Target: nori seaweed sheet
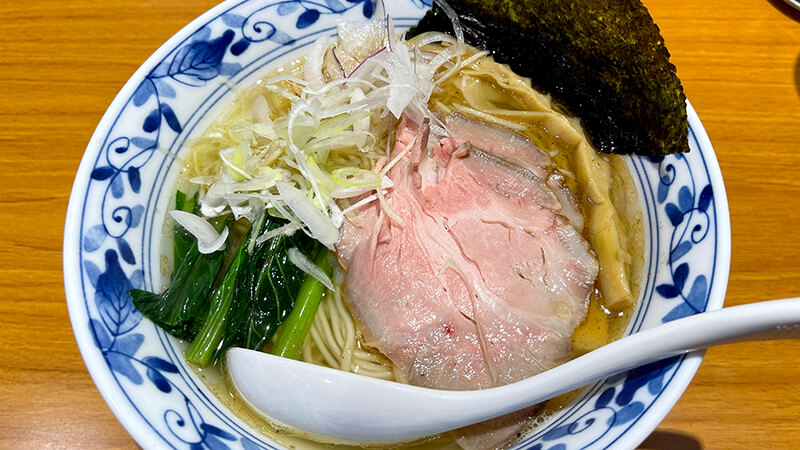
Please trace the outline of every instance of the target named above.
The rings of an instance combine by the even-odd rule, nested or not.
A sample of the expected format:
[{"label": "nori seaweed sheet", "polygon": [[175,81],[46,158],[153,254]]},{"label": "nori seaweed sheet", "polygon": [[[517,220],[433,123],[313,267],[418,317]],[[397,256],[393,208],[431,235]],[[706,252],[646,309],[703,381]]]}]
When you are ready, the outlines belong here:
[{"label": "nori seaweed sheet", "polygon": [[[688,127],[683,89],[659,31],[645,7],[637,0],[450,0],[449,4],[458,13],[467,43],[490,51],[495,61],[507,64],[519,75],[530,78],[534,87],[552,95],[560,109],[580,117],[594,147],[606,153],[631,153],[654,156],[688,151]],[[418,25],[409,31],[408,37],[427,31],[453,32],[452,23],[439,6],[435,4]]]}]

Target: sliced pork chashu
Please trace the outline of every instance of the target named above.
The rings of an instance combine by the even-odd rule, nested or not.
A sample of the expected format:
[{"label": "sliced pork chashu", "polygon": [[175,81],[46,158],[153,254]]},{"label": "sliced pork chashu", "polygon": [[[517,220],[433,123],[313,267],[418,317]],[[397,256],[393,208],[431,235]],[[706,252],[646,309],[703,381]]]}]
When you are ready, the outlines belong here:
[{"label": "sliced pork chashu", "polygon": [[385,200],[401,221],[391,220],[376,203],[360,212],[360,225],[345,223],[337,249],[346,272],[346,292],[350,308],[363,327],[367,341],[391,359],[412,384],[447,390],[479,389],[511,383],[536,374],[563,361],[570,353],[572,332],[585,316],[599,267],[578,229],[582,226],[574,199],[564,185],[549,156],[520,135],[458,116],[449,116],[446,121],[452,135],[429,144],[428,124],[416,124],[404,118],[399,125],[393,155],[406,154],[388,173],[395,185]]}]

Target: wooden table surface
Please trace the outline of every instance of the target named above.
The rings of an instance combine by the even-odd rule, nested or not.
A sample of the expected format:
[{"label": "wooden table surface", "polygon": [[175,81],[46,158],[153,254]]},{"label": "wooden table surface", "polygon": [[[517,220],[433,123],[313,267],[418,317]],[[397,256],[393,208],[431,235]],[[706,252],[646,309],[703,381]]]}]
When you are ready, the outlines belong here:
[{"label": "wooden table surface", "polygon": [[[0,4],[0,448],[130,448],[136,445],[106,406],[88,374],[74,340],[66,308],[62,277],[62,231],[71,184],[85,147],[102,114],[129,76],[163,41],[216,2],[208,0],[179,1],[173,0],[27,0]],[[726,306],[800,294],[800,55],[800,15],[776,0],[645,0],[666,39],[686,91],[705,126],[718,155],[727,188],[732,222],[732,263]],[[711,349],[690,387],[661,425],[642,445],[647,448],[796,448],[800,443],[800,343],[794,342],[744,344]]]}]

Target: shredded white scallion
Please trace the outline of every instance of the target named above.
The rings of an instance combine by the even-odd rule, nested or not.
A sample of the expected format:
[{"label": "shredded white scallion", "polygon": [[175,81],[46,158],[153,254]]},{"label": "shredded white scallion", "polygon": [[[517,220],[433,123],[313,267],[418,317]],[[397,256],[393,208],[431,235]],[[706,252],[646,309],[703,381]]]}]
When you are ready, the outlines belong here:
[{"label": "shredded white scallion", "polygon": [[303,192],[286,182],[278,182],[277,185],[279,196],[292,212],[307,226],[309,235],[327,247],[332,249],[334,244],[338,241],[339,234],[338,229],[331,221],[329,217],[322,212]]},{"label": "shredded white scallion", "polygon": [[325,272],[316,265],[295,247],[289,249],[288,254],[289,260],[302,271],[307,274],[316,279],[328,289],[332,291],[334,290],[334,286],[330,278],[325,273]]},{"label": "shredded white scallion", "polygon": [[204,218],[188,212],[177,210],[173,210],[169,212],[173,219],[197,239],[199,253],[208,254],[213,253],[224,248],[229,232],[227,227],[220,233]]},{"label": "shredded white scallion", "polygon": [[[405,42],[395,31],[390,17],[380,13],[370,22],[339,24],[337,36],[320,38],[310,46],[302,71],[303,80],[297,77],[297,72],[285,72],[260,82],[257,93],[250,95],[242,117],[218,133],[214,139],[230,139],[218,154],[221,164],[215,165],[216,174],[209,171],[192,178],[192,182],[209,188],[200,202],[201,215],[211,218],[232,212],[237,219],[257,220],[264,208],[285,218],[289,222],[257,237],[258,242],[280,235],[290,235],[300,230],[332,249],[339,237],[339,229],[346,216],[376,200],[384,214],[397,225],[403,226],[403,219],[389,207],[386,196],[394,186],[387,174],[415,145],[414,139],[399,152],[391,152],[391,135],[395,120],[404,115],[416,123],[430,122],[433,134],[444,133],[444,124],[428,109],[428,101],[438,83],[487,54],[469,49],[463,42],[463,33],[453,11],[441,5],[454,24],[455,37],[442,33],[425,33]],[[179,215],[203,237],[204,249],[225,244],[218,233],[210,234],[204,217]],[[434,53],[428,46],[440,47]]]}]

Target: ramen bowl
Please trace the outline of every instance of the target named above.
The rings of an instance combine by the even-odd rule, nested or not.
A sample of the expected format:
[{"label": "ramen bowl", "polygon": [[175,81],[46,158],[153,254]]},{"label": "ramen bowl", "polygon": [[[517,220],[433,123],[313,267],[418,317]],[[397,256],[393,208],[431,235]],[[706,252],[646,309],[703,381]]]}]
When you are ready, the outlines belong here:
[{"label": "ramen bowl", "polygon": [[[280,448],[291,444],[302,448],[313,443],[268,433],[221,402],[204,379],[211,375],[194,370],[183,358],[183,344],[156,327],[133,307],[128,290],[134,288],[159,289],[162,277],[162,231],[180,166],[175,160],[189,138],[198,135],[234,96],[238,86],[245,87],[296,56],[319,37],[333,34],[339,20],[365,20],[375,12],[370,0],[317,1],[226,1],[192,22],[163,45],[135,73],[110,105],[87,147],[75,179],[66,220],[63,260],[67,302],[75,336],[90,374],[110,408],[139,445],[148,448]],[[627,161],[637,188],[642,209],[645,240],[642,292],[626,329],[625,335],[685,316],[722,307],[730,262],[730,225],[724,187],[713,149],[694,110],[688,104],[690,153],[655,158],[632,156]],[[599,382],[578,391],[564,406],[543,418],[512,447],[518,449],[635,447],[659,424],[686,388],[703,358],[700,351],[651,364]],[[426,0],[397,0],[389,9],[398,30],[413,26],[431,4]]]}]

